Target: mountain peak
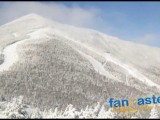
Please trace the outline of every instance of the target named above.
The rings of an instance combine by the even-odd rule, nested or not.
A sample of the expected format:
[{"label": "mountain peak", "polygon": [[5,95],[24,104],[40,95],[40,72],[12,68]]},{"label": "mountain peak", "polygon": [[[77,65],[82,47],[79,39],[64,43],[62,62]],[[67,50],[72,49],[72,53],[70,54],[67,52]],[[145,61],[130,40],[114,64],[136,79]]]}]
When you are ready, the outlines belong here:
[{"label": "mountain peak", "polygon": [[23,18],[35,18],[38,19],[36,18],[41,19],[39,18],[43,19],[41,18],[45,19],[43,17],[35,13],[30,13],[32,14],[27,14],[27,15],[20,17]]},{"label": "mountain peak", "polygon": [[21,17],[15,20],[15,21],[24,20],[32,19],[37,20],[44,20],[45,18],[37,14],[33,13],[29,14],[28,14]]},{"label": "mountain peak", "polygon": [[2,25],[3,26],[4,26],[16,23],[21,21],[25,21],[32,20],[39,22],[37,23],[41,22],[39,23],[45,22],[45,18],[37,14],[33,13],[29,14],[28,14],[20,17],[6,24]]}]

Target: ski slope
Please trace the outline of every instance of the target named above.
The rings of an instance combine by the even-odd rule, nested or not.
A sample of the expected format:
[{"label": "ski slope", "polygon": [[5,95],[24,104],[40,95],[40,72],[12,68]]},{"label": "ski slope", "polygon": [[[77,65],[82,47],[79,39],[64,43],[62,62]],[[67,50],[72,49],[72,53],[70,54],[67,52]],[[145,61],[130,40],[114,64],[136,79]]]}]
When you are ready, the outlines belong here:
[{"label": "ski slope", "polygon": [[105,58],[107,62],[108,61],[112,62],[117,65],[121,67],[126,70],[129,74],[136,78],[147,85],[153,87],[158,87],[156,88],[160,89],[160,85],[159,85],[155,83],[151,80],[147,78],[147,77],[142,74],[136,69],[130,65],[130,66],[125,64],[113,57],[109,54],[105,54]]},{"label": "ski slope", "polygon": [[86,54],[85,53],[78,50],[77,51],[91,63],[95,70],[95,71],[104,76],[106,76],[106,77],[120,82],[120,80],[119,80],[112,75],[107,72],[102,64],[98,61],[92,57]]},{"label": "ski slope", "polygon": [[25,40],[19,41],[13,44],[9,45],[5,48],[3,52],[4,56],[4,61],[0,66],[0,72],[9,70],[9,69],[13,64],[17,62],[19,57],[18,58],[17,49],[16,51],[17,46],[25,42],[26,41],[28,40],[26,38]]},{"label": "ski slope", "polygon": [[[11,66],[15,64],[19,59],[19,56],[17,50],[19,45],[23,44],[28,41],[30,40],[32,41],[34,39],[45,38],[47,37],[46,33],[50,30],[47,28],[41,28],[43,29],[39,29],[33,32],[28,34],[29,36],[29,38],[27,39],[21,40],[12,44],[9,45],[5,47],[2,53],[3,55],[4,53],[4,61],[0,66],[0,72],[7,71],[9,70]],[[19,35],[15,34],[14,33],[15,37],[16,37]]]}]

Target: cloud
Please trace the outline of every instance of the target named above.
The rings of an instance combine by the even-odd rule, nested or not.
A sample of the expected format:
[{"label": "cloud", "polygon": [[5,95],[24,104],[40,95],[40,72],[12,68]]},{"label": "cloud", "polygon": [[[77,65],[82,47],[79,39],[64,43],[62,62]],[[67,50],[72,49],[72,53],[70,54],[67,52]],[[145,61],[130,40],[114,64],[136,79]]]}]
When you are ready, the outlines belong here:
[{"label": "cloud", "polygon": [[12,19],[16,19],[24,15],[32,13],[36,13],[45,17],[64,23],[81,26],[86,26],[94,23],[97,19],[98,14],[100,13],[98,9],[96,8],[84,8],[77,6],[75,6],[69,7],[63,4],[52,3],[36,2],[1,2],[0,9],[0,14],[1,18],[0,20],[0,24],[4,24],[5,23],[14,20]]},{"label": "cloud", "polygon": [[151,45],[155,46],[159,46],[160,35],[158,34],[145,34],[145,35],[141,37],[136,39],[135,42],[143,44]]},{"label": "cloud", "polygon": [[104,11],[100,8],[92,6],[82,7],[78,5],[73,4],[69,6],[66,5],[60,2],[0,2],[0,17],[1,15],[0,21],[0,25],[7,23],[22,16],[32,13],[36,13],[44,17],[57,21],[62,23],[69,24],[76,26],[85,27],[95,29],[102,32],[107,33],[111,33],[114,29],[114,27],[108,22],[107,21],[105,17],[104,19]]}]

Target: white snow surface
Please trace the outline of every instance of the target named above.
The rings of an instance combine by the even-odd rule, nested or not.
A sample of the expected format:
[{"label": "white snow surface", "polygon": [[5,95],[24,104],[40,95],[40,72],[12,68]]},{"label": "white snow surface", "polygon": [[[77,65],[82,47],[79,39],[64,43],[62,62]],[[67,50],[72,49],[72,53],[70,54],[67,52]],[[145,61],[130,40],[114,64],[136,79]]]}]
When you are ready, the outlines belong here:
[{"label": "white snow surface", "polygon": [[109,54],[105,54],[105,58],[107,62],[108,61],[112,62],[117,65],[118,65],[128,71],[129,74],[141,81],[149,86],[154,87],[156,87],[160,89],[160,85],[159,85],[155,83],[151,80],[149,79],[138,71],[138,70],[131,66],[133,65],[130,65],[130,66],[123,63],[117,59],[113,57]]},{"label": "white snow surface", "polygon": [[22,40],[24,41],[20,41],[13,44],[9,45],[5,48],[3,52],[4,56],[4,61],[0,66],[0,72],[3,71],[5,71],[9,69],[10,67],[11,66],[16,62],[18,61],[18,56],[16,51],[17,45],[21,44],[27,40]]},{"label": "white snow surface", "polygon": [[119,81],[120,83],[120,80],[119,80],[112,75],[108,72],[107,72],[102,64],[98,61],[89,55],[85,54],[85,53],[78,50],[77,51],[83,56],[91,63],[95,70],[96,71],[100,74],[106,76],[108,78]]},{"label": "white snow surface", "polygon": [[18,37],[18,34],[16,33],[11,34],[15,37]]},{"label": "white snow surface", "polygon": [[4,61],[0,66],[0,72],[9,70],[12,65],[16,63],[19,59],[19,54],[18,56],[17,49],[18,45],[20,45],[30,40],[41,38],[45,38],[47,35],[44,33],[48,31],[48,28],[43,28],[41,29],[40,29],[32,33],[28,34],[30,37],[31,38],[27,39],[21,40],[12,44],[7,46],[3,51],[2,54],[4,54]]}]

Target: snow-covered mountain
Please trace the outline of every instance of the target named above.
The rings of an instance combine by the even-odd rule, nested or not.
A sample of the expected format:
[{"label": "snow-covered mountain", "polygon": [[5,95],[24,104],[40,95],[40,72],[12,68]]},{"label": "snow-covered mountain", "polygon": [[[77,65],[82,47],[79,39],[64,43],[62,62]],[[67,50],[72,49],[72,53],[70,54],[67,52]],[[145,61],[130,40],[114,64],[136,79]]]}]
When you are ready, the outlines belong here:
[{"label": "snow-covered mountain", "polygon": [[115,37],[107,35],[91,29],[81,28],[52,21],[35,14],[30,14],[20,18],[0,27],[0,70],[0,95],[5,96],[5,98],[11,98],[17,96],[24,95],[25,100],[42,109],[47,109],[52,106],[53,108],[57,106],[61,108],[65,107],[69,104],[72,104],[78,108],[80,108],[100,102],[108,104],[108,99],[112,97],[117,99],[122,98],[127,98],[157,94],[159,93],[160,85],[159,76],[160,78],[160,48],[156,48],[131,42],[121,40]]}]

